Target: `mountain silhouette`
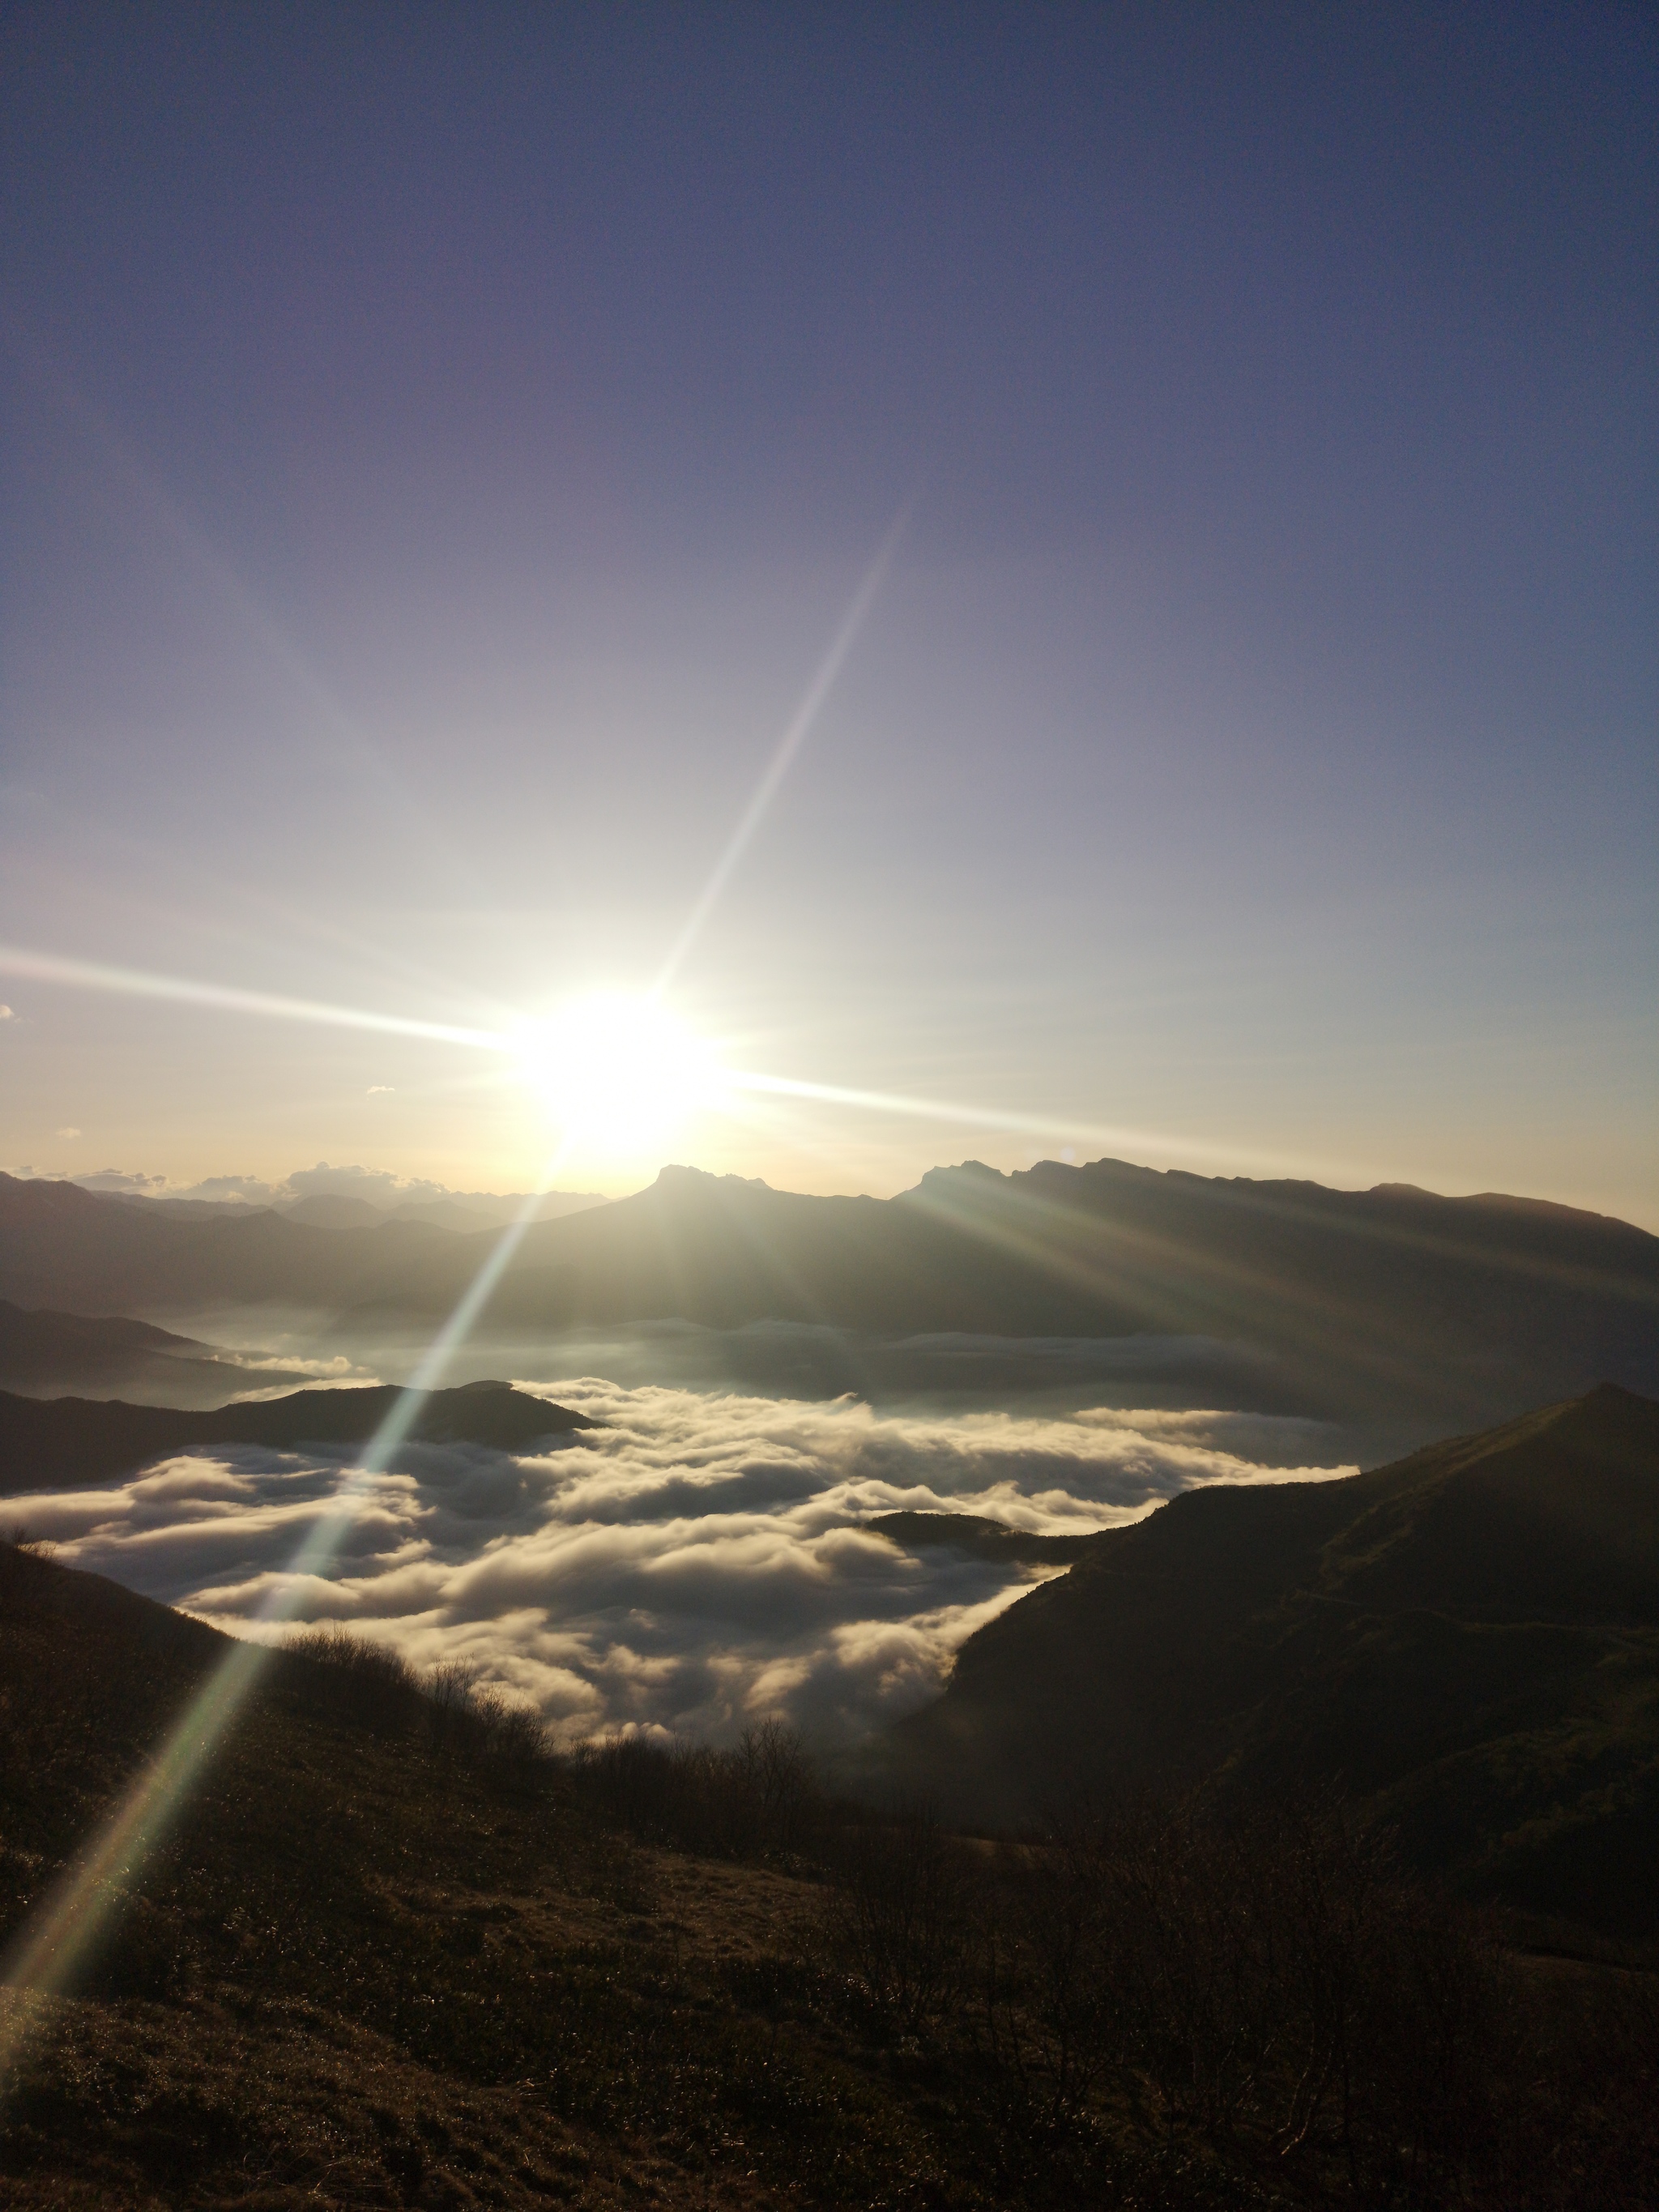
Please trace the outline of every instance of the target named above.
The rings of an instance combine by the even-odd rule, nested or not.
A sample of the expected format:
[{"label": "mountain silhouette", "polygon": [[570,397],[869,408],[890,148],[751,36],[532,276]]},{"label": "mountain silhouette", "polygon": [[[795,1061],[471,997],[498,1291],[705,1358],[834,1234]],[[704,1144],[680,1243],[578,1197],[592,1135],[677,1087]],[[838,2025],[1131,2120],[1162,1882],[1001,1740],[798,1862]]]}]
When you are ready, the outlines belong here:
[{"label": "mountain silhouette", "polygon": [[[70,1398],[42,1401],[0,1391],[0,1495],[107,1481],[169,1454],[241,1443],[287,1449],[304,1444],[361,1443],[372,1437],[403,1394],[391,1385],[307,1391],[198,1411]],[[586,1417],[501,1382],[482,1382],[429,1394],[410,1434],[414,1440],[482,1443],[501,1449],[522,1450],[543,1438],[596,1425]]]},{"label": "mountain silhouette", "polygon": [[1085,1556],[1095,1540],[1094,1534],[1046,1534],[1018,1528],[988,1516],[929,1510],[900,1510],[871,1517],[861,1525],[903,1549],[913,1551],[946,1547],[999,1563],[1068,1565]]},{"label": "mountain silhouette", "polygon": [[323,1192],[307,1195],[281,1208],[284,1218],[307,1225],[330,1229],[345,1229],[378,1226],[387,1218],[387,1212],[359,1196],[335,1192]]},{"label": "mountain silhouette", "polygon": [[1630,1925],[1659,1925],[1650,1852],[1659,1826],[1659,1404],[1608,1386],[1483,1433],[1437,1444],[1379,1470],[1329,1482],[1212,1486],[1183,1493],[1134,1525],[1092,1536],[1070,1572],[1024,1596],[963,1644],[944,1697],[896,1729],[887,1756],[912,1787],[924,1778],[960,1814],[1005,1820],[1080,1792],[1109,1797],[1148,1787],[1242,1784],[1282,1792],[1336,1784],[1396,1826],[1412,1856],[1520,1904]]},{"label": "mountain silhouette", "polygon": [[[1391,1417],[1422,1434],[1484,1424],[1608,1379],[1636,1390],[1659,1391],[1659,1239],[1629,1224],[1559,1206],[1495,1194],[1450,1199],[1397,1185],[1346,1193],[1310,1182],[1207,1178],[1103,1161],[1078,1169],[1051,1162],[1007,1176],[975,1164],[933,1171],[899,1198],[813,1197],[674,1167],[635,1196],[530,1227],[494,1296],[485,1324],[539,1333],[671,1318],[723,1330],[770,1319],[893,1339],[933,1331],[1030,1338],[1199,1337],[1248,1355],[1255,1368],[1251,1401],[1267,1410]],[[225,1304],[301,1306],[342,1323],[449,1311],[495,1249],[495,1231],[465,1236],[414,1219],[330,1229],[265,1211],[216,1218],[171,1217],[62,1183],[0,1177],[0,1296],[79,1313],[200,1314]]]},{"label": "mountain silhouette", "polygon": [[147,1403],[221,1402],[228,1392],[304,1382],[305,1370],[230,1354],[212,1345],[129,1318],[26,1310],[0,1299],[0,1387],[40,1396],[77,1391],[136,1395]]}]

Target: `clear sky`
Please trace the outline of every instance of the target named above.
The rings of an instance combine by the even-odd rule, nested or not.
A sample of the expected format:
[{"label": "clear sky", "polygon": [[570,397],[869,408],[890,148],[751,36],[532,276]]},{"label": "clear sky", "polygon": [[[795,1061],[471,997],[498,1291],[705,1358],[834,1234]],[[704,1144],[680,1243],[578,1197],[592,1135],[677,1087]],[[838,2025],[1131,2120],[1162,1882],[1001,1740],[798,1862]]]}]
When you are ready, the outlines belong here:
[{"label": "clear sky", "polygon": [[595,991],[663,994],[669,1016],[734,1067],[982,1111],[984,1125],[749,1093],[702,1106],[607,1013],[592,1030],[651,1096],[637,1116],[615,1083],[560,1153],[567,1025],[527,1055],[0,974],[0,1167],[273,1177],[324,1158],[479,1189],[557,1181],[623,1190],[673,1157],[807,1189],[894,1191],[939,1159],[1112,1152],[1164,1165],[1526,1191],[1659,1224],[1659,609],[1655,606],[1659,338],[1659,17],[1642,7],[433,8],[13,7],[5,14],[3,685],[0,704],[0,941],[34,954],[496,1033]]}]

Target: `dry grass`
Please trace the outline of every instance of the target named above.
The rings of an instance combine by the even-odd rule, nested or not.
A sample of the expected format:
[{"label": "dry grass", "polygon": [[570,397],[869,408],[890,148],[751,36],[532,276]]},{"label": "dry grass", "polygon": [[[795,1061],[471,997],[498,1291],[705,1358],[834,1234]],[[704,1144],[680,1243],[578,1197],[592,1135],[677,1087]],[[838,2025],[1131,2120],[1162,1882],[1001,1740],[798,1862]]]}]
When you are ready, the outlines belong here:
[{"label": "dry grass", "polygon": [[[23,2208],[629,2205],[860,2208],[860,2212],[991,2212],[992,2207],[1382,2206],[1637,2208],[1659,2199],[1659,2039],[1653,1978],[1595,1961],[1516,1976],[1481,1930],[1413,1890],[1323,1818],[1219,1823],[1203,1808],[1147,1807],[1131,1822],[1074,1824],[1018,1847],[965,1846],[913,1806],[861,1821],[811,1796],[775,1737],[725,1755],[606,1755],[570,1766],[512,1747],[459,1696],[440,1710],[400,1668],[335,1645],[276,1663],[74,1999],[56,2008],[0,2118],[0,2199]],[[209,1631],[36,1559],[0,1553],[0,1942],[21,1921],[223,1646]],[[1401,1962],[1425,1964],[1449,2058],[1425,2088],[1409,2063],[1423,2023]],[[1334,2048],[1386,2124],[1348,2119],[1319,2054]],[[1394,2148],[1426,2124],[1431,2154],[1402,2165]],[[1286,2026],[1326,2038],[1290,2067]]]}]

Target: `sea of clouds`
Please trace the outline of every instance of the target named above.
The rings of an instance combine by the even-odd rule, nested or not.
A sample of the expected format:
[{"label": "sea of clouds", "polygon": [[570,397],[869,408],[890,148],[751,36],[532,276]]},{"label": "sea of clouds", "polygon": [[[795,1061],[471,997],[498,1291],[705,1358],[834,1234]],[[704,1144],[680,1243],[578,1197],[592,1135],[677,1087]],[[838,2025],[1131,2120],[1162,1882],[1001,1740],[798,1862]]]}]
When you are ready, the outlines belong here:
[{"label": "sea of clouds", "polygon": [[[768,1714],[787,1717],[825,1749],[853,1741],[938,1692],[960,1643],[1047,1571],[1000,1566],[945,1546],[908,1553],[860,1525],[872,1515],[902,1509],[988,1514],[1026,1530],[1070,1532],[1121,1524],[1194,1484],[1329,1478],[1353,1468],[1317,1464],[1317,1425],[1251,1413],[1099,1410],[1059,1418],[985,1411],[937,1418],[883,1413],[858,1401],[792,1401],[618,1384],[587,1377],[542,1391],[603,1424],[520,1456],[473,1446],[413,1444],[376,1477],[353,1474],[348,1455],[225,1447],[161,1461],[119,1486],[17,1499],[17,1513],[68,1565],[94,1570],[239,1634],[273,1639],[291,1632],[276,1623],[336,1621],[395,1645],[419,1667],[458,1659],[543,1713],[562,1741],[630,1726],[720,1740]],[[296,1576],[290,1563],[324,1522],[337,1538],[321,1570]]]}]

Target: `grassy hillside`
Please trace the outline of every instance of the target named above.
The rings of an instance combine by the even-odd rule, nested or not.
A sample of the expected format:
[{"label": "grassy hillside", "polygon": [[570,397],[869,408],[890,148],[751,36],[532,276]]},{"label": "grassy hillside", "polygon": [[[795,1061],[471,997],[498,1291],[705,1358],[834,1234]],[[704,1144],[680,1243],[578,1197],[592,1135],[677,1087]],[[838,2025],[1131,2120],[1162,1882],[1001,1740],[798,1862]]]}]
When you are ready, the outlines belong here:
[{"label": "grassy hillside", "polygon": [[1454,1440],[1375,1472],[1329,1484],[1210,1489],[1186,1493],[1135,1526],[1096,1536],[1068,1576],[1032,1592],[968,1642],[940,1703],[899,1729],[895,1758],[930,1775],[962,1812],[1001,1818],[1069,1788],[1106,1791],[1215,1780],[1274,1789],[1338,1778],[1352,1797],[1399,1826],[1404,1846],[1419,1864],[1450,1871],[1472,1891],[1608,1926],[1659,1929],[1650,1868],[1659,1836],[1659,1405],[1608,1387],[1476,1437]]},{"label": "grassy hillside", "polygon": [[[819,1891],[788,1872],[679,1859],[604,1832],[558,1771],[435,1740],[428,1706],[405,1689],[298,1657],[282,1658],[121,1917],[114,1937],[0,2113],[0,2192],[9,2204],[590,2203],[776,2201],[757,2176],[782,2184],[803,2148],[820,2162],[830,2202],[868,2201],[883,2171],[915,2168],[918,2130],[902,2102],[877,2096],[840,2057],[780,2038],[800,1974],[794,1960]],[[97,1579],[0,1549],[0,1943],[10,1933],[226,1645],[216,1632]]]},{"label": "grassy hillside", "polygon": [[[1063,1827],[995,1850],[950,1838],[912,1803],[862,1816],[816,1801],[787,1738],[723,1755],[621,1743],[574,1765],[537,1757],[526,1735],[336,1646],[279,1656],[162,1848],[127,1883],[112,1934],[70,1997],[58,2001],[0,2097],[0,2197],[21,2209],[628,2204],[988,2212],[990,2207],[1425,2205],[1637,2208],[1659,2183],[1659,2011],[1640,1972],[1506,1955],[1479,1926],[1412,1887],[1341,1814],[1317,1807],[1220,1825],[1176,1803],[1114,1826]],[[227,1645],[215,1632],[95,1578],[0,1546],[0,1955]]]}]

